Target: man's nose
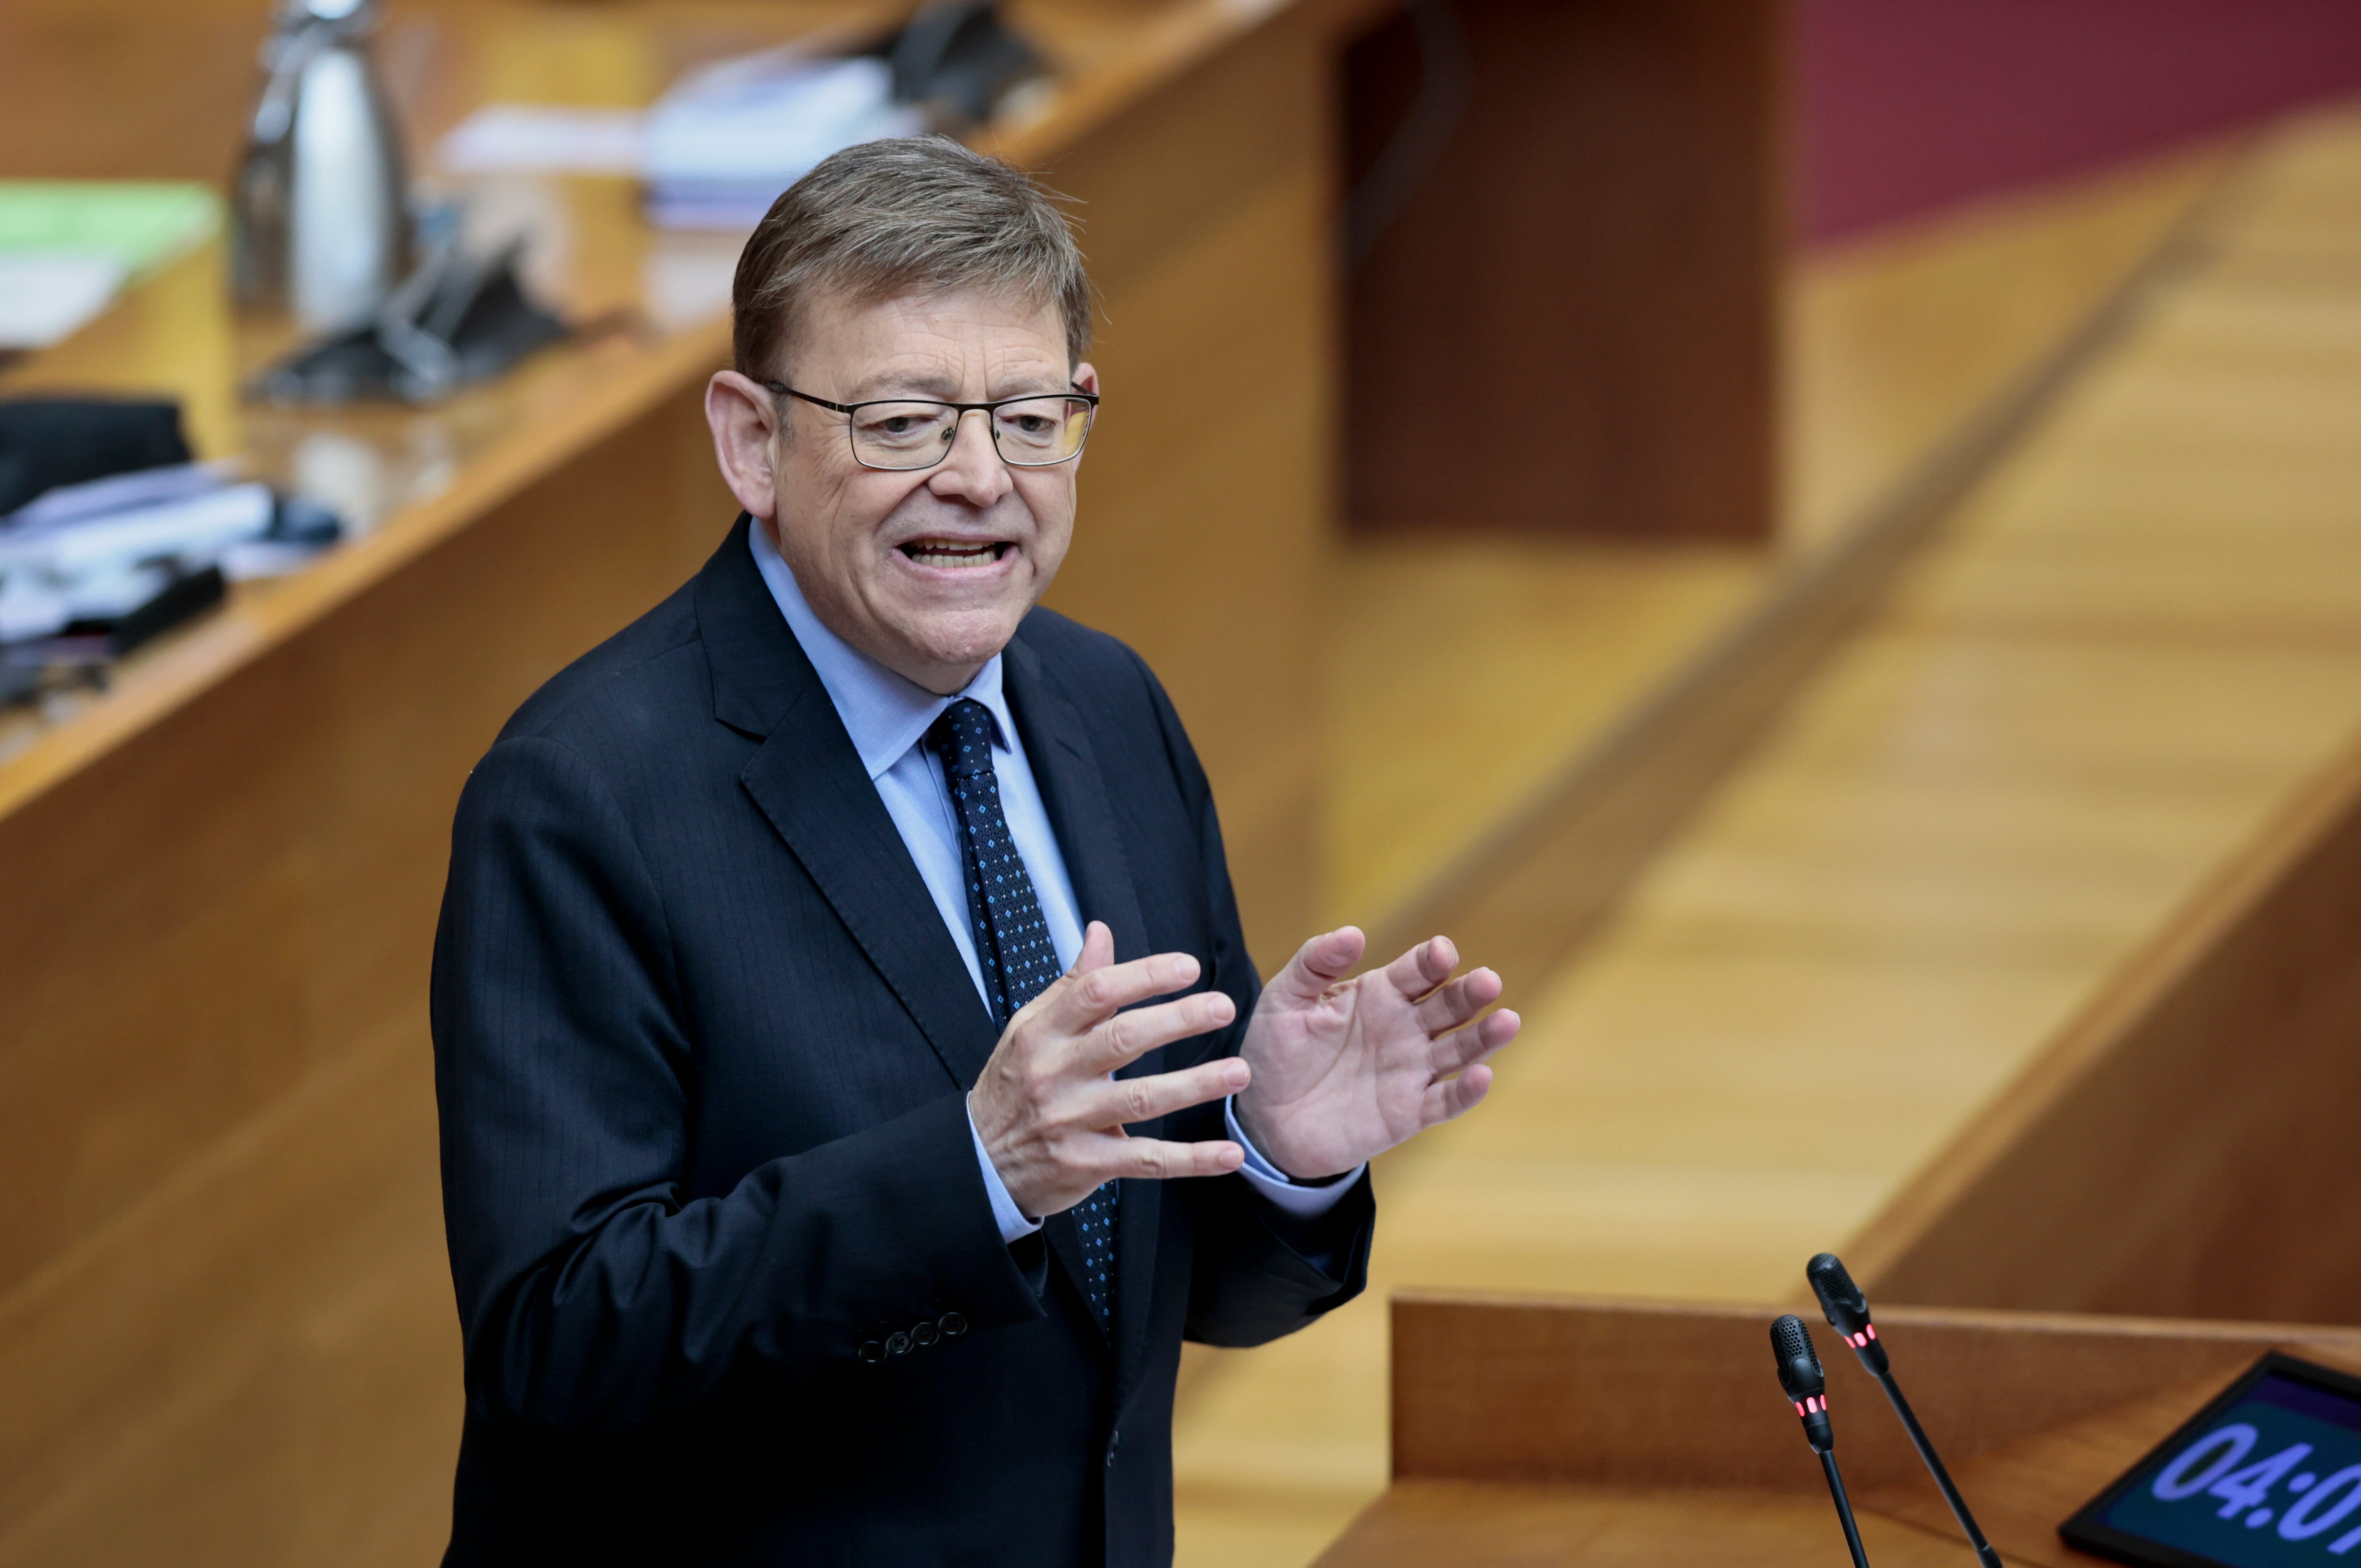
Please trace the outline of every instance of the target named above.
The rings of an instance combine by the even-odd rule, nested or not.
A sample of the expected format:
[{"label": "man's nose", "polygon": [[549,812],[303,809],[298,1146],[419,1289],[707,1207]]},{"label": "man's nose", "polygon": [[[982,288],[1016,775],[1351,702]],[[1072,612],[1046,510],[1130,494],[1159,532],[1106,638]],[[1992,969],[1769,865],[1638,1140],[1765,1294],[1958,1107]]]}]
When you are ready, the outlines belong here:
[{"label": "man's nose", "polygon": [[951,448],[929,477],[929,488],[945,499],[959,499],[978,506],[991,505],[1010,488],[1010,477],[992,439],[989,411],[972,410],[961,414]]}]

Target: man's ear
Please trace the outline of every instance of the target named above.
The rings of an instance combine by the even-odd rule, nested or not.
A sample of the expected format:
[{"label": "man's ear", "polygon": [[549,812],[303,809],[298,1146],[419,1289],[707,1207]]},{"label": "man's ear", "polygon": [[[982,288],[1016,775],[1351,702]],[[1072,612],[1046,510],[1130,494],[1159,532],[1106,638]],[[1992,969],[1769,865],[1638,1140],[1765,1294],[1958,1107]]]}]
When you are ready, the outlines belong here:
[{"label": "man's ear", "polygon": [[728,486],[743,509],[758,520],[772,521],[776,510],[774,437],[779,414],[772,394],[757,383],[731,369],[714,374],[705,392],[705,410],[714,443],[718,465]]}]

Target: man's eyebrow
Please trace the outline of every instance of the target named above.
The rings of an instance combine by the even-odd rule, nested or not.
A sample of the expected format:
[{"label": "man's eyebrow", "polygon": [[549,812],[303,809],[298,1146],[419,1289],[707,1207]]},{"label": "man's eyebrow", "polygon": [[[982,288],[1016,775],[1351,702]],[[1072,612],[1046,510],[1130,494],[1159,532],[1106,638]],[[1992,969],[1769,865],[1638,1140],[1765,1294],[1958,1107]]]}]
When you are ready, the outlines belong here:
[{"label": "man's eyebrow", "polygon": [[954,400],[957,387],[950,378],[939,373],[883,372],[855,380],[842,400],[850,402],[902,396],[946,401]]},{"label": "man's eyebrow", "polygon": [[[951,378],[939,373],[884,372],[855,380],[840,401],[852,402],[906,397],[925,400],[958,401],[958,388]],[[988,400],[1060,393],[1071,389],[1070,380],[1052,370],[1016,377],[1012,382],[987,392]]]}]

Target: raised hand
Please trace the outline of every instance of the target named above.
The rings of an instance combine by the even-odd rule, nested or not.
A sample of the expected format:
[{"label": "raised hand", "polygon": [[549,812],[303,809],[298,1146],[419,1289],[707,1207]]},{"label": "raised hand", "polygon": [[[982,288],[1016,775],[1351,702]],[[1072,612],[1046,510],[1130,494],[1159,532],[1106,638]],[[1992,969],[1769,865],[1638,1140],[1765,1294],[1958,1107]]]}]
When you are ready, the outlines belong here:
[{"label": "raised hand", "polygon": [[1311,939],[1266,987],[1246,1033],[1240,1056],[1252,1069],[1251,1085],[1238,1094],[1235,1107],[1242,1129],[1264,1156],[1290,1176],[1309,1180],[1339,1174],[1479,1102],[1492,1081],[1487,1058],[1515,1037],[1521,1022],[1511,1010],[1486,1012],[1502,994],[1498,974],[1482,967],[1452,981],[1457,952],[1448,938],[1436,936],[1382,969],[1344,980],[1364,954],[1366,937],[1350,926]]},{"label": "raised hand", "polygon": [[1071,1208],[1108,1179],[1222,1175],[1240,1167],[1244,1151],[1232,1141],[1177,1142],[1129,1137],[1124,1126],[1232,1094],[1248,1085],[1249,1069],[1234,1057],[1174,1072],[1111,1081],[1107,1076],[1157,1047],[1228,1025],[1235,1008],[1228,994],[1213,991],[1127,1012],[1120,1009],[1191,985],[1200,971],[1195,958],[1170,952],[1115,965],[1110,929],[1093,921],[1075,969],[1053,982],[1013,1017],[969,1096],[970,1115],[998,1175],[1020,1211],[1035,1220]]}]

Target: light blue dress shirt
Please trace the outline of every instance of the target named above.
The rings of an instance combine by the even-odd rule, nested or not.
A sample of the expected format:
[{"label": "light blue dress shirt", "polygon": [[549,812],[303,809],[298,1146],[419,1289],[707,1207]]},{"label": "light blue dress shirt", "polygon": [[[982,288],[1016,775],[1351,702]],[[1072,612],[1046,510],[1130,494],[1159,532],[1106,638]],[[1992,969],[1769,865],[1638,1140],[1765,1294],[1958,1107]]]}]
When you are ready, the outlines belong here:
[{"label": "light blue dress shirt", "polygon": [[[1034,884],[1060,965],[1071,970],[1082,948],[1083,926],[1067,869],[1004,693],[1002,657],[994,655],[961,692],[940,697],[868,658],[829,630],[808,605],[765,525],[756,520],[747,532],[760,574],[826,689],[873,785],[919,871],[987,1009],[991,1010],[968,909],[959,823],[940,759],[921,741],[938,716],[955,700],[972,697],[994,718],[994,768],[1006,826]],[[1320,1184],[1293,1182],[1243,1136],[1232,1104],[1224,1103],[1225,1130],[1246,1153],[1242,1174],[1256,1191],[1287,1212],[1307,1219],[1327,1212],[1348,1191],[1365,1167]],[[1001,1235],[1010,1243],[1040,1228],[1015,1204],[971,1120],[972,1137]]]}]

